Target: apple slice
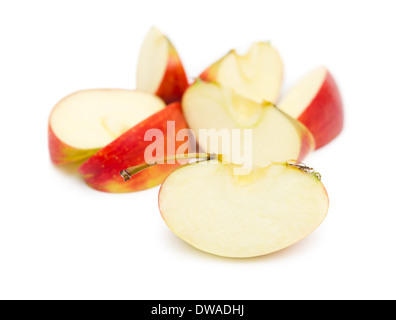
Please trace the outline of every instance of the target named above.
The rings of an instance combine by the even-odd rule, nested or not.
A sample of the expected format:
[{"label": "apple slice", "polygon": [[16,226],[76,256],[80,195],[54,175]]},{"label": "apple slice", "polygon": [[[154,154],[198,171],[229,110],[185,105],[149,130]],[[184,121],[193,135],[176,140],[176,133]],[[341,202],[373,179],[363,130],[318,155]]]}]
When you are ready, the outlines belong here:
[{"label": "apple slice", "polygon": [[201,74],[200,79],[207,81],[216,82],[233,89],[240,94],[256,102],[269,101],[275,103],[278,99],[281,87],[281,83],[283,78],[283,63],[277,51],[268,43],[261,42],[259,43],[254,43],[246,55],[239,55],[233,50],[211,66]]},{"label": "apple slice", "polygon": [[316,143],[316,149],[320,148],[328,143],[332,140],[342,131],[344,119],[343,112],[343,105],[340,93],[335,81],[329,71],[323,66],[312,71],[293,87],[281,101],[278,106],[281,109],[304,124],[310,131],[313,135]]},{"label": "apple slice", "polygon": [[[287,115],[270,103],[257,103],[243,97],[232,90],[215,83],[209,83],[198,81],[187,90],[182,101],[183,112],[190,128],[194,131],[200,146],[205,152],[223,154],[229,157],[232,162],[241,163],[233,157],[234,151],[238,152],[244,149],[243,139],[235,139],[232,135],[233,129],[252,129],[252,165],[267,165],[271,162],[278,161],[287,161],[291,159],[301,160],[314,149],[314,141],[308,130],[298,121]],[[224,146],[222,139],[227,131],[230,138],[230,147]],[[201,130],[209,130],[208,136],[202,135]]]},{"label": "apple slice", "polygon": [[154,95],[142,92],[118,89],[100,89],[98,90],[86,90],[73,93],[62,100],[55,106],[50,116],[49,125],[49,148],[52,161],[56,164],[62,164],[82,160],[87,158],[111,142],[132,127],[151,115],[165,108],[164,102]]},{"label": "apple slice", "polygon": [[294,244],[312,233],[325,219],[328,209],[328,197],[325,189],[320,180],[320,175],[305,166],[297,164],[279,163],[260,168],[255,168],[249,175],[239,176],[233,174],[234,165],[223,164],[214,159],[210,161],[183,166],[171,174],[163,183],[159,195],[159,208],[165,222],[176,235],[194,247],[212,254],[226,257],[243,258],[265,255],[278,251]]},{"label": "apple slice", "polygon": [[[129,166],[140,164],[145,162],[145,149],[153,143],[149,139],[145,139],[146,132],[151,129],[159,129],[163,134],[165,146],[163,150],[166,154],[173,152],[166,149],[173,143],[175,151],[184,143],[177,138],[179,130],[187,128],[181,109],[180,103],[173,103],[140,123],[126,132],[117,139],[99,151],[85,162],[79,169],[87,184],[96,190],[113,193],[122,193],[139,191],[153,187],[162,183],[167,176],[180,165],[179,162],[161,164],[148,169],[137,174],[134,179],[127,183],[122,182],[119,177],[119,172]],[[164,157],[165,155],[158,150],[156,157]],[[169,130],[169,121],[174,125],[174,130]]]},{"label": "apple slice", "polygon": [[188,85],[187,77],[181,61],[174,47],[167,37],[162,34],[157,28],[153,27],[149,32],[144,41],[140,51],[137,72],[137,89],[155,94],[159,96],[168,104],[176,101],[180,101],[182,96]]}]

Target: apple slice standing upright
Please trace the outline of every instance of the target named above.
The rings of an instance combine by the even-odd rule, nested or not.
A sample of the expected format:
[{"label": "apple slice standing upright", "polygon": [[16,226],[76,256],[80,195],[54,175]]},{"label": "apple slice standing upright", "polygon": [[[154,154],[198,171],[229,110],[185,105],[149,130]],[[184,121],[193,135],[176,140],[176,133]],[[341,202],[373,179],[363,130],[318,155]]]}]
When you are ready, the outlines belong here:
[{"label": "apple slice standing upright", "polygon": [[141,48],[139,56],[137,72],[137,89],[155,94],[162,98],[168,104],[176,101],[180,101],[182,96],[188,85],[188,80],[182,63],[176,50],[168,38],[164,35],[156,28],[152,27],[145,39]]},{"label": "apple slice standing upright", "polygon": [[238,55],[234,49],[211,66],[200,75],[200,79],[210,82],[216,82],[226,87],[230,87],[240,94],[252,100],[260,103],[264,101],[269,101],[276,104],[280,92],[283,75],[283,64],[279,54],[269,43],[261,42],[253,44],[246,55]]},{"label": "apple slice standing upright", "polygon": [[[253,165],[265,165],[275,161],[287,161],[291,159],[301,160],[314,149],[314,141],[308,129],[295,119],[289,116],[268,102],[257,103],[240,95],[233,90],[214,83],[199,81],[188,88],[182,100],[183,112],[188,125],[194,131],[201,149],[208,153],[214,153],[226,155],[233,163],[241,163],[233,156],[237,153],[243,157],[250,156],[245,153],[249,151],[244,137],[240,139],[234,136],[235,130],[242,137],[245,133],[244,129],[250,129],[252,134],[251,156]],[[230,140],[228,149],[228,143],[224,144],[226,138]],[[207,136],[201,132],[208,132]]]},{"label": "apple slice standing upright", "polygon": [[92,155],[138,123],[155,113],[165,108],[164,102],[156,96],[148,93],[136,91],[119,89],[98,89],[96,90],[85,90],[76,92],[66,97],[55,106],[50,116],[48,133],[49,137],[49,145],[50,155],[53,163],[58,164],[63,164],[83,160]]},{"label": "apple slice standing upright", "polygon": [[328,70],[323,67],[319,67],[308,74],[293,87],[280,102],[278,106],[283,111],[302,122],[310,131],[314,137],[317,149],[327,144],[335,138],[342,130],[344,121],[343,106],[340,92],[334,79]]}]

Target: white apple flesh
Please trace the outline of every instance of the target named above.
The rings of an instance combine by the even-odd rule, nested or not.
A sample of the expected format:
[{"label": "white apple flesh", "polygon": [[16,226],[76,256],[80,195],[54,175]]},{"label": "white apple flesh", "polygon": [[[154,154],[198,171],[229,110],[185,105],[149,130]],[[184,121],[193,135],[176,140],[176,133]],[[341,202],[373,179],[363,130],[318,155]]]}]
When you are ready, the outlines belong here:
[{"label": "white apple flesh", "polygon": [[243,258],[265,255],[284,249],[303,239],[315,230],[325,218],[328,210],[328,196],[316,172],[307,173],[290,164],[273,164],[266,167],[254,169],[249,175],[239,176],[233,174],[234,165],[228,165],[213,161],[183,166],[174,172],[164,181],[159,193],[159,205],[162,216],[169,228],[179,237],[194,247],[212,254],[226,257]]}]

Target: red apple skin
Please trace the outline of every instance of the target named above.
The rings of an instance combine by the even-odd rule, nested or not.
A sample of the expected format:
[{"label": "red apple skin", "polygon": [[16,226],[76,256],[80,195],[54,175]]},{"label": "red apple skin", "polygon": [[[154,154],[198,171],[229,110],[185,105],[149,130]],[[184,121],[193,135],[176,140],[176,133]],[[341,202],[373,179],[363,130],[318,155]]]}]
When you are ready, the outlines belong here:
[{"label": "red apple skin", "polygon": [[343,128],[344,122],[343,104],[340,92],[334,79],[328,70],[324,81],[316,96],[298,118],[298,120],[304,124],[310,131],[314,137],[317,150],[327,144],[339,135]]},{"label": "red apple skin", "polygon": [[[79,171],[88,185],[97,190],[112,193],[123,193],[141,191],[161,184],[166,177],[177,168],[181,164],[170,164],[168,163],[156,165],[140,172],[132,177],[130,181],[124,182],[119,172],[131,166],[135,166],[145,162],[144,157],[145,148],[154,142],[150,141],[144,141],[144,137],[147,130],[156,128],[163,132],[165,141],[167,141],[167,121],[175,121],[175,129],[176,135],[179,130],[187,128],[187,125],[183,116],[180,103],[177,102],[170,105],[135,126],[98,152],[81,165]],[[175,143],[175,150],[185,142],[182,141],[175,141],[177,137],[171,137]],[[165,155],[157,154],[156,157],[160,158]]]},{"label": "red apple skin", "polygon": [[300,161],[305,160],[303,159],[311,153],[311,152],[315,150],[315,141],[311,133],[307,130],[301,130],[301,147],[299,156],[297,160]]},{"label": "red apple skin", "polygon": [[[198,78],[206,82],[209,82],[216,81],[216,78],[219,67],[224,58],[221,58],[221,59],[217,61],[202,72]],[[227,56],[226,54],[225,57]]]},{"label": "red apple skin", "polygon": [[84,150],[75,148],[68,145],[61,141],[54,133],[50,125],[48,127],[48,141],[50,156],[52,162],[57,165],[65,164],[82,160],[87,159],[98,151],[98,149]]},{"label": "red apple skin", "polygon": [[164,74],[163,79],[156,93],[162,99],[168,104],[175,102],[181,101],[184,92],[189,86],[188,80],[182,63],[178,55],[176,50],[173,46],[169,40],[169,55],[166,70]]},{"label": "red apple skin", "polygon": [[214,79],[213,72],[210,67],[208,68],[204,71],[201,74],[198,78],[204,81],[209,82],[213,81]]}]

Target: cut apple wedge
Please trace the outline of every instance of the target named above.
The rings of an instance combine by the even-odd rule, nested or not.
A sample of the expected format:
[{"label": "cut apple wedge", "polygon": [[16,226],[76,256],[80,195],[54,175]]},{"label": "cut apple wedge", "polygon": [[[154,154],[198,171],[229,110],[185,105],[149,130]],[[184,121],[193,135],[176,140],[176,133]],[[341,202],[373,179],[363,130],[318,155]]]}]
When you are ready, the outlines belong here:
[{"label": "cut apple wedge", "polygon": [[87,158],[114,140],[122,134],[146,118],[159,111],[165,108],[165,103],[157,97],[149,93],[128,90],[116,89],[101,89],[99,90],[86,90],[73,93],[62,100],[55,106],[50,116],[49,123],[49,148],[52,161],[56,164],[62,164],[82,160]]},{"label": "cut apple wedge", "polygon": [[[233,130],[251,129],[252,135],[252,165],[265,165],[275,161],[287,161],[291,159],[301,160],[314,149],[314,141],[308,130],[300,123],[277,108],[272,104],[267,102],[261,103],[254,102],[236,93],[232,89],[224,87],[218,84],[198,81],[187,90],[182,101],[183,112],[189,126],[194,132],[200,146],[204,152],[227,155],[233,163],[241,163],[234,158],[235,153],[246,153],[250,150],[243,150],[246,146],[244,138],[237,139],[232,135]],[[226,135],[230,138],[229,148],[223,143]],[[202,131],[210,133],[206,136],[202,135]],[[240,136],[244,135],[243,130]]]},{"label": "cut apple wedge", "polygon": [[223,164],[214,159],[208,162],[186,165],[173,172],[163,183],[159,195],[159,208],[165,222],[176,235],[194,247],[212,254],[226,257],[243,258],[260,256],[272,253],[290,246],[303,239],[315,230],[325,218],[328,210],[328,197],[319,175],[306,167],[298,164],[279,163],[260,168],[255,168],[249,175],[241,176],[234,175],[233,165]]},{"label": "cut apple wedge", "polygon": [[233,50],[211,66],[199,76],[201,79],[206,81],[219,83],[224,86],[229,87],[233,89],[240,94],[256,102],[269,101],[275,103],[278,99],[281,87],[281,83],[283,78],[283,63],[277,51],[268,43],[261,42],[259,43],[254,43],[246,55],[239,55]]},{"label": "cut apple wedge", "polygon": [[316,149],[320,148],[328,143],[332,140],[342,131],[344,119],[343,114],[343,105],[340,93],[335,81],[329,71],[323,66],[312,71],[293,87],[281,101],[278,106],[281,109],[304,124],[310,131],[314,137],[316,144]]},{"label": "cut apple wedge", "polygon": [[[163,152],[167,154],[171,152],[167,149],[173,144],[175,152],[185,143],[176,137],[179,130],[187,128],[187,126],[181,111],[180,103],[173,103],[165,108],[146,119],[126,132],[83,163],[79,170],[88,185],[97,190],[112,193],[122,193],[139,191],[153,187],[162,183],[165,178],[180,165],[179,162],[173,164],[169,163],[161,164],[145,170],[134,176],[134,179],[126,183],[122,182],[119,177],[119,172],[129,166],[145,163],[145,151],[147,147],[153,143],[150,139],[145,139],[146,132],[151,129],[159,129],[163,134],[165,146]],[[174,130],[169,130],[168,122],[174,123]],[[158,151],[155,157],[163,157],[166,155]]]},{"label": "cut apple wedge", "polygon": [[184,68],[175,48],[166,36],[163,35],[157,28],[153,27],[149,32],[144,41],[140,51],[137,72],[137,89],[155,94],[162,98],[168,104],[176,101],[180,101],[182,96],[188,85],[188,80]]}]

